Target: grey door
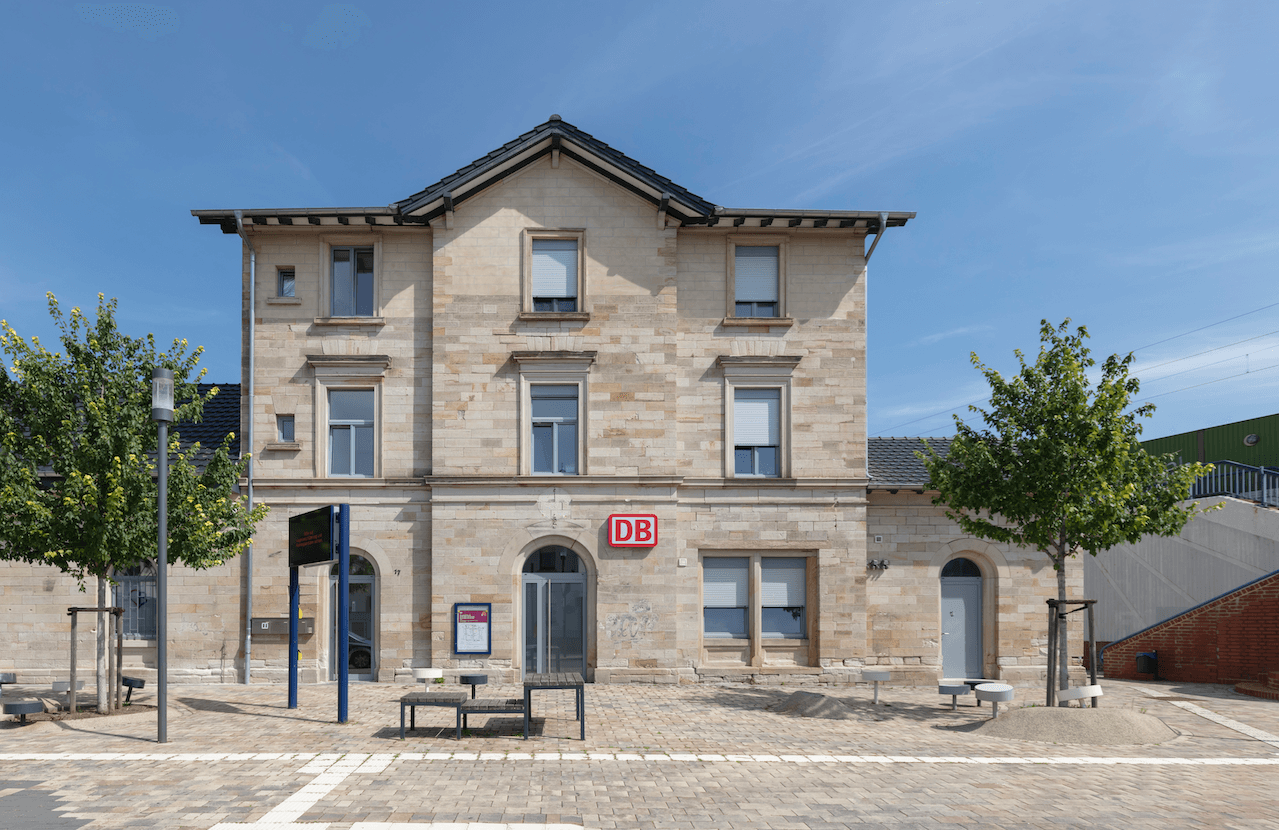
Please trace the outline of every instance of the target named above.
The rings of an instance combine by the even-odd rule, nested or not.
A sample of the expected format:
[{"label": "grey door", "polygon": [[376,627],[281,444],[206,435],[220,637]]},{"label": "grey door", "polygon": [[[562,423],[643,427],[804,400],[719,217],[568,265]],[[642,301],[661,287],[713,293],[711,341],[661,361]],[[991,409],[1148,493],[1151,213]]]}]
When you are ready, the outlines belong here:
[{"label": "grey door", "polygon": [[943,673],[946,678],[982,678],[982,611],[981,607],[982,577],[942,577],[941,579],[942,648]]},{"label": "grey door", "polygon": [[572,672],[586,673],[585,652],[585,575],[580,573],[544,574],[524,573],[523,578],[523,638],[524,652],[523,669],[525,673]]}]

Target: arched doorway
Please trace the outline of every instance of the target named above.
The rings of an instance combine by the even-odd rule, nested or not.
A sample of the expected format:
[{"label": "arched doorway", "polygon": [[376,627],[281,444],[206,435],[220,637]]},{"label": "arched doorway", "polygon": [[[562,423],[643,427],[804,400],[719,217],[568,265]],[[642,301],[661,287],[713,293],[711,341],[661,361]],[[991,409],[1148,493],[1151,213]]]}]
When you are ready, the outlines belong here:
[{"label": "arched doorway", "polygon": [[983,676],[982,609],[982,574],[976,563],[969,559],[960,557],[948,561],[941,571],[942,662],[944,676],[948,678],[979,678]]},{"label": "arched doorway", "polygon": [[577,554],[564,546],[546,546],[532,553],[526,559],[521,576],[522,598],[522,615],[523,673],[573,672],[586,673],[586,571]]},{"label": "arched doorway", "polygon": [[[362,556],[351,554],[349,558],[349,586],[348,590],[349,608],[348,620],[349,634],[349,644],[347,656],[348,676],[349,680],[372,681],[376,676],[376,572],[371,562]],[[331,569],[330,612],[331,619],[330,680],[336,680],[338,671],[338,634],[337,630],[339,566],[335,564]]]}]

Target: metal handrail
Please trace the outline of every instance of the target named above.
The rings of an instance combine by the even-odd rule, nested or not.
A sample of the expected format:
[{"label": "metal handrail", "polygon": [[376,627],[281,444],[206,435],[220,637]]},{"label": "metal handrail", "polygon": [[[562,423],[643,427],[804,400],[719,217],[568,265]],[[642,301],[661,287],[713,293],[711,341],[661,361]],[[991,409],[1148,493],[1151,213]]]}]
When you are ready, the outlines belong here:
[{"label": "metal handrail", "polygon": [[1213,471],[1197,478],[1191,489],[1191,499],[1213,496],[1225,496],[1258,502],[1263,506],[1279,505],[1279,470],[1263,467],[1256,467],[1230,461],[1213,461]]}]

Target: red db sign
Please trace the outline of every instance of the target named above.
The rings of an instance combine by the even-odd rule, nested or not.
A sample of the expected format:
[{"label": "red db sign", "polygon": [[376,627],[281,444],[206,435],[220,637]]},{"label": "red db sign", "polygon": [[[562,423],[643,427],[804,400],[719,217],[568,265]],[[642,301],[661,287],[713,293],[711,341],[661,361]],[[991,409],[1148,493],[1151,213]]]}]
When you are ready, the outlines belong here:
[{"label": "red db sign", "polygon": [[613,547],[654,547],[657,543],[657,516],[650,514],[615,514],[608,517],[608,544]]}]

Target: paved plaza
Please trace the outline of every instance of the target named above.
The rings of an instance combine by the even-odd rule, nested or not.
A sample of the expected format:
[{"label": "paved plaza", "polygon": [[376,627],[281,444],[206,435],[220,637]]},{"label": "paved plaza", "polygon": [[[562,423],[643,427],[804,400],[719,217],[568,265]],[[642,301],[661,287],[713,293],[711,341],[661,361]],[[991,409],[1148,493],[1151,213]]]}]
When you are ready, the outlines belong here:
[{"label": "paved plaza", "polygon": [[[411,689],[406,685],[352,684],[349,723],[337,724],[335,685],[302,687],[297,710],[288,710],[284,686],[170,686],[169,744],[157,745],[155,712],[74,721],[0,724],[0,826],[7,830],[97,830],[104,828],[387,830],[537,828],[974,828],[978,827],[1279,828],[1279,703],[1242,696],[1223,686],[1107,681],[1101,705],[1156,715],[1180,734],[1163,745],[1091,746],[987,738],[972,729],[991,715],[968,697],[955,710],[931,688],[883,687],[880,707],[872,706],[870,687],[808,688],[844,701],[855,716],[845,720],[799,717],[769,710],[797,689],[785,686],[587,686],[587,742],[579,741],[571,691],[537,693],[531,738],[522,740],[522,719],[508,716],[473,716],[468,734],[456,741],[452,709],[418,709],[417,729],[400,741],[398,698]],[[1042,690],[1020,688],[1015,706],[1041,702]],[[519,687],[489,686],[486,697],[520,697]],[[5,687],[6,701],[36,691]],[[134,700],[154,704],[152,693]]]}]

